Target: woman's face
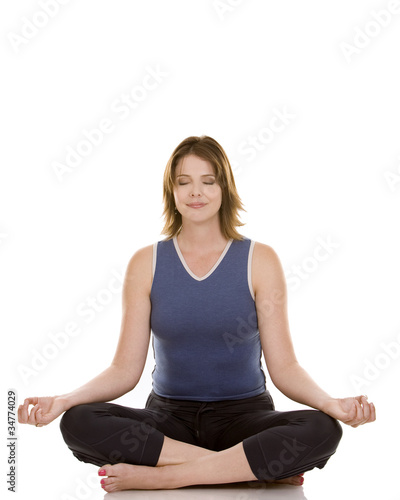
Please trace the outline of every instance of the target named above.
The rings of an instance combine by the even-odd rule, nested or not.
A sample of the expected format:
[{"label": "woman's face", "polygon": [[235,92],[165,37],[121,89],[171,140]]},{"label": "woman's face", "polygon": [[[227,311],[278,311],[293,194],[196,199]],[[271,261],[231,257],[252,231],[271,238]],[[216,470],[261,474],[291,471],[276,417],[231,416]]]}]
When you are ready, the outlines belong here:
[{"label": "woman's face", "polygon": [[216,178],[214,170],[211,164],[207,161],[194,155],[188,155],[180,160],[177,165],[175,173],[174,195],[176,208],[181,213],[182,217],[190,220],[199,222],[207,220],[217,216],[222,202],[222,192],[221,188],[216,182]]}]

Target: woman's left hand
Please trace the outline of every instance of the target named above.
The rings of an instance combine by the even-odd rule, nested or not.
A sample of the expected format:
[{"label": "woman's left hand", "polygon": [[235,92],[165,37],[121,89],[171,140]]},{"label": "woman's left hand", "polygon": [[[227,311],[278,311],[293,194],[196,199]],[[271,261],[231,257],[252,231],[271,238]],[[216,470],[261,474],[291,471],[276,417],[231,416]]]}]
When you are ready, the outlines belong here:
[{"label": "woman's left hand", "polygon": [[363,424],[375,421],[376,419],[376,412],[374,404],[368,402],[366,396],[358,396],[356,397],[340,398],[329,400],[325,405],[322,411],[342,422],[353,427],[357,427]]}]

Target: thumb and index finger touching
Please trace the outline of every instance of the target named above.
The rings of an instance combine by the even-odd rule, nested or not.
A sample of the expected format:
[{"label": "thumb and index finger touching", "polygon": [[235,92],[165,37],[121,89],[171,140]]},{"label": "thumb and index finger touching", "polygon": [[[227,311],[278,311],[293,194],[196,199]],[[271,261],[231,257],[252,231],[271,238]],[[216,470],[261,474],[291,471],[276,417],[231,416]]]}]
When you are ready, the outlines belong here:
[{"label": "thumb and index finger touching", "polygon": [[364,395],[354,397],[354,401],[355,400],[349,413],[350,418],[348,423],[354,427],[361,425],[368,422],[372,422],[376,420],[376,415],[375,404],[368,402],[368,396]]},{"label": "thumb and index finger touching", "polygon": [[[41,423],[42,418],[42,410],[39,404],[39,397],[29,397],[24,400],[24,404],[20,405],[18,409],[18,419],[19,423],[25,423],[33,425],[40,426],[44,425],[44,423]],[[33,408],[29,411],[29,406],[33,404]]]}]

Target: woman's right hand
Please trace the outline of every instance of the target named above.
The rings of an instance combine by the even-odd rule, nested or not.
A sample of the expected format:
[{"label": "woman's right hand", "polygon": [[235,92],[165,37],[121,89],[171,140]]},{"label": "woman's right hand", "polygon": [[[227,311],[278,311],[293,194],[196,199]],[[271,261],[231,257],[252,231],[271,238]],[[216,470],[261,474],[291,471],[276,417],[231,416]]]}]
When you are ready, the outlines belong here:
[{"label": "woman's right hand", "polygon": [[[40,427],[48,424],[54,420],[65,411],[67,410],[65,400],[57,396],[52,397],[33,397],[25,399],[24,404],[19,406],[18,411],[18,419],[19,423],[26,423]],[[29,405],[33,405],[33,408],[29,409]]]}]

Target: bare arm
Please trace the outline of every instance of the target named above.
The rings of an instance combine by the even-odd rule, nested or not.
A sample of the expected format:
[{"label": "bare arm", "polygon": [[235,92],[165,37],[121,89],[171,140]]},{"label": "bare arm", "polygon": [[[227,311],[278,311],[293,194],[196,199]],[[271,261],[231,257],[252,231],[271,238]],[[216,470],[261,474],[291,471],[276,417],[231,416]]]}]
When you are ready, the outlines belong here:
[{"label": "bare arm", "polygon": [[287,293],[285,276],[278,256],[270,246],[256,243],[254,248],[252,277],[261,343],[266,363],[272,382],[287,397],[297,402],[325,412],[351,425],[355,426],[375,420],[375,409],[372,403],[368,402],[360,396],[353,398],[338,399],[331,396],[322,389],[317,384],[299,363],[295,354],[289,328],[287,309]]},{"label": "bare arm", "polygon": [[[123,286],[122,309],[122,320],[118,345],[111,365],[104,371],[84,385],[69,393],[49,398],[27,398],[24,403],[19,409],[19,423],[40,423],[47,424],[63,412],[76,405],[86,403],[111,401],[123,395],[133,389],[139,381],[146,361],[150,337],[150,315],[151,309],[150,294],[152,275],[152,246],[148,246],[137,251],[130,260],[127,267]],[[29,405],[34,406],[29,414]]]},{"label": "bare arm", "polygon": [[254,248],[253,263],[254,274],[253,284],[255,296],[261,343],[266,363],[272,382],[281,392],[294,401],[319,409],[323,406],[325,401],[332,398],[318,386],[298,363],[291,338],[289,327],[287,309],[287,294],[285,277],[277,255],[271,247],[257,243]]},{"label": "bare arm", "polygon": [[145,365],[148,350],[150,335],[150,316],[151,308],[150,299],[151,277],[152,246],[137,251],[131,259],[128,264],[124,280],[122,302],[122,320],[119,340],[115,355],[110,367],[85,385],[66,395],[62,396],[69,407],[83,403],[109,401],[118,398],[133,389],[139,381]]}]

